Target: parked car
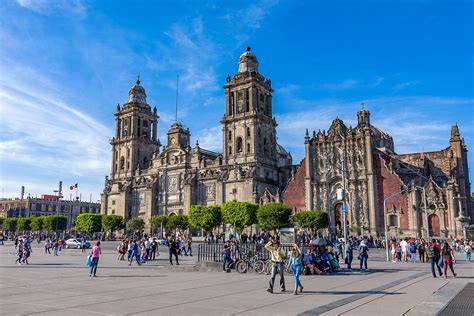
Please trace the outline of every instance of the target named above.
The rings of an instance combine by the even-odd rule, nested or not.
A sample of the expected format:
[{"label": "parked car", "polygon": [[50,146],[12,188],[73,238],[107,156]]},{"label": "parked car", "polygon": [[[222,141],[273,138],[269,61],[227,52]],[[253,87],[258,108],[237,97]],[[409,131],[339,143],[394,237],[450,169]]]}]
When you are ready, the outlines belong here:
[{"label": "parked car", "polygon": [[[82,240],[81,238],[71,238],[66,241],[66,248],[75,248],[79,249],[81,248]],[[89,242],[87,240],[85,243],[85,247],[88,248],[92,247],[91,246]]]},{"label": "parked car", "polygon": [[166,239],[159,237],[150,237],[149,239],[150,243],[151,241],[152,243],[154,238],[158,243],[160,245],[167,245],[168,243]]}]

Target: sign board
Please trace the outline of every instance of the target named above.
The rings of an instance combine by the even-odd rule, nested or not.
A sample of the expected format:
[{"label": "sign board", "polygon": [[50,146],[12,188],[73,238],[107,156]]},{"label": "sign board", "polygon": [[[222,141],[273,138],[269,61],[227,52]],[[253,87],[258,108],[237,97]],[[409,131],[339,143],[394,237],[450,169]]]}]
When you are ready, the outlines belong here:
[{"label": "sign board", "polygon": [[291,244],[295,243],[296,239],[295,233],[295,229],[293,228],[282,228],[279,230],[280,236],[280,243],[283,244]]},{"label": "sign board", "polygon": [[347,205],[343,204],[342,207],[342,212],[346,213],[347,211]]}]

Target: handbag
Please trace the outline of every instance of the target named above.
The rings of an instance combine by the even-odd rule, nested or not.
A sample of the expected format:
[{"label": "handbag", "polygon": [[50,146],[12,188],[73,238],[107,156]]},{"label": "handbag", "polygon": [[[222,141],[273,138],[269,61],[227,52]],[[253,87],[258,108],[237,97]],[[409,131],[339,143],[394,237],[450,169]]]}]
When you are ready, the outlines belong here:
[{"label": "handbag", "polygon": [[86,261],[86,266],[89,267],[93,264],[92,263],[91,256],[87,256]]},{"label": "handbag", "polygon": [[443,260],[441,257],[438,261],[438,266],[441,268],[443,268]]}]

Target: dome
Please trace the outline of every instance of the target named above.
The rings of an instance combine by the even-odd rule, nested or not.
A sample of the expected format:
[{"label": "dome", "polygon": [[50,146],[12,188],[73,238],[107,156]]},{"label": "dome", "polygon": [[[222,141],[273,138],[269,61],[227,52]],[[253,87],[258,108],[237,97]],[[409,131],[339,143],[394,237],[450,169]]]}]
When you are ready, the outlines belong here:
[{"label": "dome", "polygon": [[138,77],[135,85],[132,86],[129,91],[128,103],[137,103],[146,104],[146,93],[144,88],[140,85],[140,81]]},{"label": "dome", "polygon": [[254,72],[258,73],[258,61],[255,55],[251,52],[251,48],[247,47],[246,51],[240,55],[238,72],[240,73],[247,72]]},{"label": "dome", "polygon": [[284,147],[277,143],[276,146],[277,155],[278,154],[281,156],[288,156],[289,154],[284,148]]}]

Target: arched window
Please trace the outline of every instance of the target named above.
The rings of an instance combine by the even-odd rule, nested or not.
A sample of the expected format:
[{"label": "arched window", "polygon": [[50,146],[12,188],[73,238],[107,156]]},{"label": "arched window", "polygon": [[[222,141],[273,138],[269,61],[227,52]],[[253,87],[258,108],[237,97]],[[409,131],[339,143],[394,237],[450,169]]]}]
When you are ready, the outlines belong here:
[{"label": "arched window", "polygon": [[228,154],[231,155],[232,155],[232,146],[229,146],[228,149]]},{"label": "arched window", "polygon": [[228,131],[228,140],[231,141],[232,139],[232,132],[230,131]]},{"label": "arched window", "polygon": [[120,169],[123,170],[124,168],[125,163],[123,155],[120,159]]},{"label": "arched window", "polygon": [[247,143],[247,153],[250,153],[251,152],[251,148],[250,143]]},{"label": "arched window", "polygon": [[247,137],[250,137],[251,136],[250,131],[250,127],[247,127],[246,130]]},{"label": "arched window", "polygon": [[242,138],[240,137],[238,137],[236,143],[237,148],[236,151],[237,153],[241,153],[242,151]]},{"label": "arched window", "polygon": [[393,214],[391,215],[389,215],[389,226],[392,227],[397,227],[398,225],[398,216]]}]

